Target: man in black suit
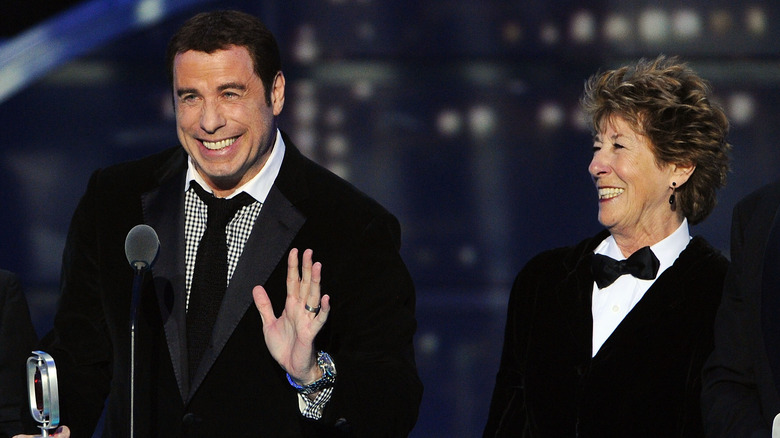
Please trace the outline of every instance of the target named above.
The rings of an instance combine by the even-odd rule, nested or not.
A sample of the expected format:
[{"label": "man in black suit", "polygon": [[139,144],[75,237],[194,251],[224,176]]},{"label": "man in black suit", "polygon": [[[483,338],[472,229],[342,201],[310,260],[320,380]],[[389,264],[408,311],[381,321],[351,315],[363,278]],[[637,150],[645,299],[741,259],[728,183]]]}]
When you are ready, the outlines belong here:
[{"label": "man in black suit", "polygon": [[[135,224],[146,223],[156,230],[161,242],[159,255],[143,285],[136,324],[134,434],[139,437],[214,436],[406,436],[415,424],[422,390],[414,362],[412,339],[416,327],[413,282],[399,254],[400,225],[383,207],[331,173],[301,155],[288,136],[277,129],[276,119],[284,105],[285,81],[274,36],[254,17],[235,11],[219,11],[193,16],[173,37],[168,48],[178,135],[182,146],[137,161],[102,169],[93,175],[73,217],[64,254],[61,302],[52,332],[44,339],[44,349],[55,358],[59,373],[62,420],[74,437],[90,436],[107,399],[104,437],[127,436],[130,407],[130,305],[133,274],[122,251],[126,234]],[[246,198],[226,225],[213,226],[211,213],[221,211],[217,198]],[[217,291],[226,271],[228,283],[222,299]],[[204,256],[201,251],[220,251],[228,257]],[[223,277],[211,283],[210,267]],[[221,245],[210,241],[223,232]]]},{"label": "man in black suit", "polygon": [[705,427],[709,437],[769,437],[776,417],[780,412],[780,180],[759,189],[741,200],[734,209],[731,234],[731,263],[724,286],[724,293],[715,324],[715,349],[704,368],[703,407]]},{"label": "man in black suit", "polygon": [[38,341],[30,316],[29,309],[18,278],[14,273],[4,270],[0,270],[0,438],[8,437],[21,432],[20,414],[27,405],[25,378],[25,363]]}]

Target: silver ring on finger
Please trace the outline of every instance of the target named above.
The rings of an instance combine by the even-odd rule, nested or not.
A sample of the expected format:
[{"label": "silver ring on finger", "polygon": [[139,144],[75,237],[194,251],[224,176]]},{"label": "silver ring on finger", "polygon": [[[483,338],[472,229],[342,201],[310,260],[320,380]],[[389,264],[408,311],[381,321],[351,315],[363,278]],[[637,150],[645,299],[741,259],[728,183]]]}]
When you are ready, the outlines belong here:
[{"label": "silver ring on finger", "polygon": [[312,307],[307,304],[309,303],[305,303],[305,306],[304,306],[307,311],[316,314],[318,314],[321,308],[321,304],[316,307]]}]

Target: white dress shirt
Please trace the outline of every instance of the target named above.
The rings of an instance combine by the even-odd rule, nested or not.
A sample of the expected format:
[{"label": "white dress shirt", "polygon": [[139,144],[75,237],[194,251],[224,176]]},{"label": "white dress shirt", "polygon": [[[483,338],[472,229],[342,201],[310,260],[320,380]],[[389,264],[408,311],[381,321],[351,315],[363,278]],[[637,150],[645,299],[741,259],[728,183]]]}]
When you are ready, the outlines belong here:
[{"label": "white dress shirt", "polygon": [[[592,315],[593,321],[592,356],[596,355],[603,344],[632,309],[642,298],[655,280],[644,280],[628,275],[623,275],[610,285],[602,289],[598,288],[594,280],[592,298]],[[667,269],[671,266],[688,244],[691,238],[686,218],[682,223],[671,235],[650,247],[660,264],[656,279]],[[593,252],[608,256],[616,260],[622,260],[626,259],[621,252],[612,236],[608,236]]]},{"label": "white dress shirt", "polygon": [[[277,130],[275,142],[270,155],[267,161],[257,175],[243,185],[239,187],[227,198],[231,198],[242,192],[246,192],[259,202],[264,203],[277,176],[281,167],[286,148],[280,132],[277,128]],[[208,192],[213,192],[203,178],[196,170],[190,157],[188,160],[188,168],[183,191],[188,191],[190,181],[194,180],[204,188]]]}]

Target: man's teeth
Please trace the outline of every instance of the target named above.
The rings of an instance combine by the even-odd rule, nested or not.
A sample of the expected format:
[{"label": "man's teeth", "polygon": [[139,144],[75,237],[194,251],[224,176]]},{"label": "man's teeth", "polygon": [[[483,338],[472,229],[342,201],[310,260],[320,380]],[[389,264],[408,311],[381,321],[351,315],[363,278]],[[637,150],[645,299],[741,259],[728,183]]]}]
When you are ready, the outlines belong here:
[{"label": "man's teeth", "polygon": [[625,189],[619,188],[599,188],[598,193],[599,199],[608,199],[613,198],[623,193]]},{"label": "man's teeth", "polygon": [[208,149],[212,150],[216,150],[221,149],[230,145],[237,139],[235,138],[230,138],[232,139],[227,139],[216,142],[202,141],[203,145]]}]

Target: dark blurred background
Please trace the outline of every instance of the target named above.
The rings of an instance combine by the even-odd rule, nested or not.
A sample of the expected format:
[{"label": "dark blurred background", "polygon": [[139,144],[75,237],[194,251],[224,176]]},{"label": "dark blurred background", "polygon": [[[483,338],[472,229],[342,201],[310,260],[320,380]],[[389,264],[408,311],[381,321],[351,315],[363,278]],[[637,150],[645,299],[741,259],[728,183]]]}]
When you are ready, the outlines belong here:
[{"label": "dark blurred background", "polygon": [[404,230],[403,253],[418,288],[417,360],[426,391],[414,437],[473,437],[481,434],[498,363],[508,292],[514,275],[530,257],[544,249],[574,243],[598,230],[596,196],[587,172],[592,142],[577,105],[585,79],[597,71],[661,53],[680,56],[711,83],[732,124],[733,171],[711,218],[693,229],[727,254],[731,208],[741,196],[780,175],[780,154],[775,143],[780,130],[780,6],[776,1],[715,1],[435,0],[166,1],[162,0],[27,1],[4,0],[0,14],[0,267],[20,273],[39,335],[49,330],[56,305],[61,254],[70,217],[93,169],[145,155],[177,144],[163,54],[168,38],[186,18],[201,10],[236,8],[259,15],[279,38],[287,82],[287,100],[280,125],[307,155],[325,165],[383,203],[400,218]]}]

